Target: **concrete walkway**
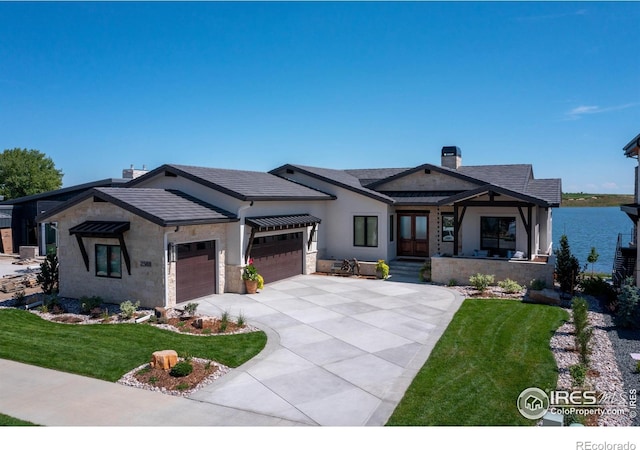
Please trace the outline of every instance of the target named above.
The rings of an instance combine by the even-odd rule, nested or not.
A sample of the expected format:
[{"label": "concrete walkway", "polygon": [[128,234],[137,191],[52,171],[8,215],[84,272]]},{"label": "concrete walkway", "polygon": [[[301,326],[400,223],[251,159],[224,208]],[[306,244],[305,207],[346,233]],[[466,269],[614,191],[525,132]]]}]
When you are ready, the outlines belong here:
[{"label": "concrete walkway", "polygon": [[258,295],[225,294],[199,299],[198,313],[216,315],[226,310],[232,317],[242,313],[249,322],[264,330],[269,337],[267,346],[257,357],[185,399],[7,361],[0,359],[0,412],[43,425],[146,426],[242,425],[247,426],[280,425],[378,426],[384,425],[462,302],[462,297],[453,290],[422,284],[310,275],[303,275],[267,285]]}]

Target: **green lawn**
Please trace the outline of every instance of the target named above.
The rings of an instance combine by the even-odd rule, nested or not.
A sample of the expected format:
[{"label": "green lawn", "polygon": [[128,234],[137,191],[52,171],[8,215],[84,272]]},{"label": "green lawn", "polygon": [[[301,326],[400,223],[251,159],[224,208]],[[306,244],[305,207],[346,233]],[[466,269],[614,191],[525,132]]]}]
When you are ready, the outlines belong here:
[{"label": "green lawn", "polygon": [[22,420],[9,416],[0,413],[0,426],[38,426],[30,422]]},{"label": "green lawn", "polygon": [[536,422],[520,416],[516,406],[517,397],[524,388],[537,387],[542,389],[555,388],[557,380],[557,367],[549,345],[552,334],[568,317],[567,312],[557,307],[524,303],[512,300],[465,300],[386,425],[406,426],[415,425],[485,425],[489,426],[514,425],[532,425]]},{"label": "green lawn", "polygon": [[168,349],[174,350],[181,356],[190,356],[214,360],[230,367],[236,367],[258,354],[266,345],[266,335],[262,332],[220,336],[191,336],[160,329],[148,324],[124,324],[74,325],[49,322],[32,313],[14,309],[0,309],[0,358],[7,359],[110,381],[116,381],[127,372],[149,361],[153,352]]}]

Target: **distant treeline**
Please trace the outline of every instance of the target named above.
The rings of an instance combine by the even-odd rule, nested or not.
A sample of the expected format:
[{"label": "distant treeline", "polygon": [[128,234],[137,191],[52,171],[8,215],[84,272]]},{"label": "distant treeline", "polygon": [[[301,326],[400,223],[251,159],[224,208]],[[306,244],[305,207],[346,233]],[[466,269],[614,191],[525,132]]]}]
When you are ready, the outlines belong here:
[{"label": "distant treeline", "polygon": [[619,205],[634,203],[634,194],[590,194],[580,192],[582,193],[563,193],[561,207],[587,207],[610,206],[621,206]]}]

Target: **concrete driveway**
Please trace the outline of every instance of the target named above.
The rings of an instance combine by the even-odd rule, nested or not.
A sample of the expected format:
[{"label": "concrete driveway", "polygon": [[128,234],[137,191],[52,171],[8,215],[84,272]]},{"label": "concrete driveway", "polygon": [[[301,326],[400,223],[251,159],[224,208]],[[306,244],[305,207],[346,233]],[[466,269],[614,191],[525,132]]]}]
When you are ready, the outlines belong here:
[{"label": "concrete driveway", "polygon": [[187,398],[178,397],[0,359],[0,412],[41,425],[58,426],[251,426],[340,425],[345,426],[384,425],[463,300],[459,294],[449,289],[423,284],[310,275],[295,277],[268,285],[256,295],[223,294],[199,299],[198,314],[219,314],[225,310],[234,317],[241,312],[249,322],[263,329],[268,335],[267,347],[255,358]]},{"label": "concrete driveway", "polygon": [[218,314],[226,310],[232,317],[242,313],[248,321],[266,331],[269,338],[267,347],[260,355],[221,379],[193,394],[191,399],[310,425],[351,426],[384,425],[462,302],[462,297],[454,291],[432,285],[314,275],[302,275],[268,285],[258,294],[210,296],[199,301],[198,313]]}]

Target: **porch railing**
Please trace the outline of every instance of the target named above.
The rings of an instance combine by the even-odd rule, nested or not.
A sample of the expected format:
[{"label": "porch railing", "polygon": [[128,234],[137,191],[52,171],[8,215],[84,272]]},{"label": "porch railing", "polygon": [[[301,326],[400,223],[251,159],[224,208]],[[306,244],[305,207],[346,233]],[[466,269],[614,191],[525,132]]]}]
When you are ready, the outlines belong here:
[{"label": "porch railing", "polygon": [[612,279],[614,286],[619,287],[623,284],[625,279],[629,277],[634,277],[637,261],[637,250],[636,233],[632,232],[631,234],[625,233],[620,233],[618,236],[612,272]]}]

